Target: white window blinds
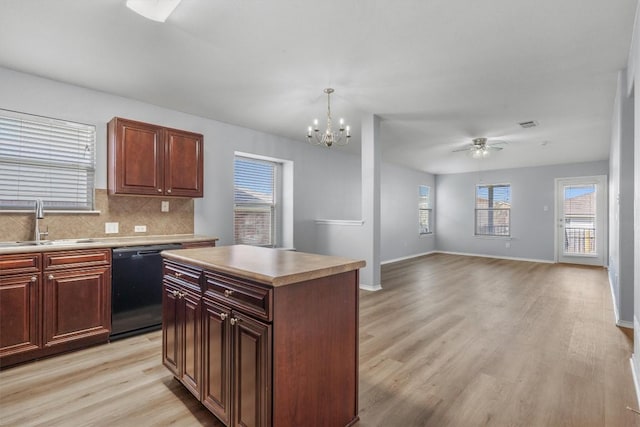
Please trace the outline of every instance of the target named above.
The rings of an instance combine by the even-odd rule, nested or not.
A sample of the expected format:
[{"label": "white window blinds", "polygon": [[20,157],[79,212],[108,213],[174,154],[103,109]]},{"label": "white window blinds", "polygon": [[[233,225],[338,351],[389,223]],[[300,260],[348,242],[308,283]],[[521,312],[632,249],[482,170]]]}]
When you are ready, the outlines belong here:
[{"label": "white window blinds", "polygon": [[42,199],[46,209],[57,210],[94,210],[94,189],[96,132],[94,126],[4,110],[0,110],[0,209],[33,209],[34,199]]},{"label": "white window blinds", "polygon": [[476,185],[476,192],[475,227],[475,234],[482,236],[510,236],[510,219],[511,197],[511,190],[509,184],[501,184],[499,185]]},{"label": "white window blinds", "polygon": [[432,213],[431,190],[430,186],[423,185],[419,185],[419,200],[418,204],[419,210],[419,235],[430,234],[433,232],[432,227]]},{"label": "white window blinds", "polygon": [[275,201],[276,163],[262,160],[236,156],[234,166],[234,234],[236,243],[263,246],[275,246],[275,212],[276,206]]}]

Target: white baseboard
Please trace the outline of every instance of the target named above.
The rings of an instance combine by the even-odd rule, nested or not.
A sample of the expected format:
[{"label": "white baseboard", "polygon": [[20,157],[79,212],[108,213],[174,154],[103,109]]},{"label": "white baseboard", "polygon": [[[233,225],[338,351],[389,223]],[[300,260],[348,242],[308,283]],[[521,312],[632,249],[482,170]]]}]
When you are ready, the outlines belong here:
[{"label": "white baseboard", "polygon": [[445,251],[433,251],[436,253],[448,254],[453,255],[469,256],[478,257],[489,258],[510,260],[531,262],[542,263],[554,264],[556,262],[552,260],[534,259],[515,257],[509,257],[503,256],[482,254],[470,253],[457,252]]},{"label": "white baseboard", "polygon": [[362,290],[371,291],[377,291],[382,290],[382,288],[380,284],[376,285],[368,285],[360,283],[358,287]]},{"label": "white baseboard", "polygon": [[410,259],[428,255],[433,254],[438,252],[436,251],[431,251],[427,252],[418,254],[414,254],[407,256],[393,259],[389,260],[382,261],[381,264],[382,265],[393,263]]},{"label": "white baseboard", "polygon": [[617,326],[626,328],[630,329],[634,329],[634,323],[631,321],[621,320],[619,314],[618,305],[617,307],[613,283],[609,274],[607,274],[609,281],[612,300],[613,309],[615,318],[615,323]]},{"label": "white baseboard", "polygon": [[637,408],[640,408],[640,389],[638,381],[638,376],[636,372],[634,360],[635,356],[635,352],[629,360],[631,365],[631,369],[634,386],[635,392],[636,392]]}]

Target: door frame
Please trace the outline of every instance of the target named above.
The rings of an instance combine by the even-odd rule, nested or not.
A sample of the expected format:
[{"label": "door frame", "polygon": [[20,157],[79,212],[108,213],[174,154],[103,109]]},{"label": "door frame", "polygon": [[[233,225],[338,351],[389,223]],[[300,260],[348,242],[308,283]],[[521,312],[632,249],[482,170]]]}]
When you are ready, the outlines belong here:
[{"label": "door frame", "polygon": [[[559,236],[560,206],[559,201],[560,195],[558,190],[560,184],[596,184],[597,187],[596,192],[597,214],[601,212],[603,215],[597,217],[597,222],[596,231],[600,230],[602,249],[601,261],[599,257],[582,257],[576,256],[576,260],[584,260],[591,259],[595,262],[576,262],[576,264],[587,265],[592,265],[606,267],[608,264],[608,175],[595,175],[589,176],[555,178],[554,183],[554,259],[555,263],[559,263],[561,254],[559,248],[560,247]],[[598,239],[598,234],[595,239]]]}]

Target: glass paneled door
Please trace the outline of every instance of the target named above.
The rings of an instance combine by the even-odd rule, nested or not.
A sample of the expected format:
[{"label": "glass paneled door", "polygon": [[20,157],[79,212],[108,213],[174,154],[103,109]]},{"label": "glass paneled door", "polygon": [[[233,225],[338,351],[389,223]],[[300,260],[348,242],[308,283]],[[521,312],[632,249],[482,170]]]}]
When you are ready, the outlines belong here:
[{"label": "glass paneled door", "polygon": [[604,265],[605,255],[605,205],[606,177],[602,176],[560,179],[556,179],[556,213],[557,227],[556,231],[557,253],[557,261],[561,262],[592,265]]}]

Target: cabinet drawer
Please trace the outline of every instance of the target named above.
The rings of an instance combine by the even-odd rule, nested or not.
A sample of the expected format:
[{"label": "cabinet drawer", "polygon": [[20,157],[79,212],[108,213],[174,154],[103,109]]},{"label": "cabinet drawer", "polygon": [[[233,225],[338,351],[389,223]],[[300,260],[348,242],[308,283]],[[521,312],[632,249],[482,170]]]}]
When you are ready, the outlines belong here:
[{"label": "cabinet drawer", "polygon": [[0,276],[10,275],[20,273],[39,273],[40,269],[41,257],[40,253],[27,253],[25,254],[18,254],[4,255],[0,256]]},{"label": "cabinet drawer", "polygon": [[272,293],[271,289],[257,283],[250,282],[245,280],[216,273],[209,271],[205,271],[205,296],[209,297],[245,312],[266,320],[271,320]]},{"label": "cabinet drawer", "polygon": [[44,258],[44,269],[48,271],[73,267],[88,267],[104,265],[111,265],[111,250],[107,249],[105,250],[82,250],[51,252],[46,252],[43,254]]},{"label": "cabinet drawer", "polygon": [[170,261],[164,260],[163,276],[165,280],[181,285],[198,293],[201,293],[201,283],[200,285],[201,270],[175,263]]}]

